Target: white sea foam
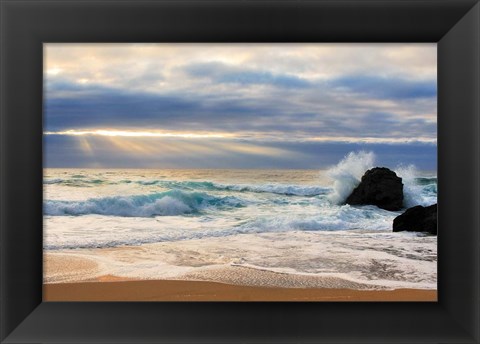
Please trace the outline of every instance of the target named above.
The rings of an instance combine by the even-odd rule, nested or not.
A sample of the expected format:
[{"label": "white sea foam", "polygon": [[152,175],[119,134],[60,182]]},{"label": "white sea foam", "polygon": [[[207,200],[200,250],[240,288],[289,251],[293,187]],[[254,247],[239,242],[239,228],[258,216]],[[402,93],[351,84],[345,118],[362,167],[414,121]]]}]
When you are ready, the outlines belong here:
[{"label": "white sea foam", "polygon": [[[284,278],[268,274],[257,274],[256,271],[283,273],[292,276],[289,287],[305,287],[306,279],[293,277],[332,277],[363,284],[371,287],[402,288],[417,288],[436,289],[436,236],[414,236],[410,233],[316,232],[293,231],[287,232],[237,235],[226,240],[222,238],[211,238],[150,244],[126,250],[100,250],[90,249],[70,251],[64,250],[59,253],[92,259],[100,264],[100,274],[110,274],[123,277],[146,279],[171,278],[216,280],[221,282],[254,285],[272,286],[272,284],[285,282]],[[313,279],[307,286],[315,287]],[[329,287],[343,287],[335,283]],[[325,280],[319,280],[321,287]]]},{"label": "white sea foam", "polygon": [[110,247],[122,245],[137,245],[156,242],[168,242],[195,239],[221,237],[229,237],[240,234],[300,231],[337,231],[362,230],[389,231],[393,220],[397,213],[379,209],[374,206],[352,207],[348,205],[340,206],[329,206],[320,209],[315,205],[304,207],[300,205],[286,205],[286,213],[271,214],[260,207],[256,210],[248,207],[242,208],[230,208],[229,212],[219,213],[218,211],[195,215],[178,216],[177,212],[184,211],[185,204],[177,205],[175,198],[172,206],[171,199],[164,197],[158,201],[165,200],[168,208],[158,208],[157,204],[150,204],[141,209],[142,215],[157,212],[161,209],[165,213],[171,211],[170,216],[164,215],[156,217],[116,217],[101,215],[88,215],[72,217],[66,221],[59,216],[47,217],[47,221],[51,227],[45,239],[44,245],[45,249],[60,249],[80,247]]},{"label": "white sea foam", "polygon": [[[229,273],[233,278],[238,275],[238,268],[266,270],[279,273],[333,276],[361,283],[391,287],[419,287],[434,288],[436,279],[436,238],[419,233],[392,233],[392,221],[400,212],[391,212],[372,206],[339,205],[330,199],[335,195],[339,199],[348,195],[358,183],[366,170],[374,166],[375,158],[371,151],[350,154],[327,173],[311,171],[271,170],[260,171],[246,170],[216,171],[212,170],[184,171],[153,170],[77,171],[50,171],[46,175],[44,209],[44,247],[46,251],[95,257],[105,254],[100,260],[102,273],[138,278],[183,278],[185,273],[202,275],[198,269],[221,269],[235,267]],[[436,201],[436,178],[418,178],[418,173],[411,167],[395,170],[404,179],[406,198],[411,194],[423,197],[418,202]],[[96,248],[125,246],[142,246],[125,250],[96,250]]]}]

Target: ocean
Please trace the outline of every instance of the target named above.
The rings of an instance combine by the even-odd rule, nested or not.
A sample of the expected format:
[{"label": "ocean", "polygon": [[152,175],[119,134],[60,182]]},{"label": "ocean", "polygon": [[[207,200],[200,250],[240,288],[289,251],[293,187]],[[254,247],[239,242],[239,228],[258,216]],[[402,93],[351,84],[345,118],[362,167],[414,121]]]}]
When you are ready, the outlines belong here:
[{"label": "ocean", "polygon": [[[61,253],[93,257],[103,249],[110,249],[116,256],[102,255],[100,261],[105,273],[139,279],[176,278],[188,275],[200,279],[219,275],[207,272],[213,268],[233,266],[303,276],[331,276],[368,286],[393,288],[406,287],[436,289],[437,271],[437,238],[420,233],[408,232],[392,233],[392,222],[402,211],[395,212],[383,210],[373,206],[350,206],[342,203],[372,162],[357,156],[343,161],[336,166],[321,170],[175,169],[44,169],[44,249],[46,253]],[[437,202],[437,180],[435,171],[417,171],[411,166],[395,168],[396,173],[403,178],[406,207],[418,204],[429,205]],[[44,276],[47,282],[73,280],[77,277],[65,278]],[[129,247],[142,248],[129,255],[120,249]],[[117,256],[120,251],[127,256]]]}]

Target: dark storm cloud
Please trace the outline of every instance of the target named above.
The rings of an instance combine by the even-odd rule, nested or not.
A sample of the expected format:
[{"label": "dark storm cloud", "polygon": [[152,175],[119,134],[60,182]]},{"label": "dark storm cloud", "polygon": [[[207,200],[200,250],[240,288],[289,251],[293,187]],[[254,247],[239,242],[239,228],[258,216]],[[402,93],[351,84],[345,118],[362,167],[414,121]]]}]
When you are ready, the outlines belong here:
[{"label": "dark storm cloud", "polygon": [[[225,96],[188,93],[155,94],[144,92],[121,90],[96,85],[81,85],[62,80],[48,83],[45,105],[45,131],[52,131],[95,128],[127,128],[146,129],[219,131],[229,132],[272,133],[276,135],[297,135],[301,137],[329,135],[329,136],[386,137],[401,137],[407,134],[413,137],[435,134],[436,124],[425,119],[401,116],[391,113],[365,112],[361,107],[357,109],[337,103],[324,95],[319,96],[319,108],[308,103],[302,105],[303,98],[289,92],[290,98],[277,94],[267,94],[259,99],[247,96],[229,94]],[[327,107],[328,101],[334,103]]]},{"label": "dark storm cloud", "polygon": [[[51,92],[47,92],[45,107],[46,116],[45,123],[45,131],[97,127],[126,127],[131,126],[148,127],[178,122],[178,117],[187,114],[202,113],[202,104],[198,102],[176,96],[158,95],[120,90],[97,86],[91,87],[65,83],[54,86]],[[57,97],[49,94],[54,92],[57,87],[62,90],[63,96]]]}]

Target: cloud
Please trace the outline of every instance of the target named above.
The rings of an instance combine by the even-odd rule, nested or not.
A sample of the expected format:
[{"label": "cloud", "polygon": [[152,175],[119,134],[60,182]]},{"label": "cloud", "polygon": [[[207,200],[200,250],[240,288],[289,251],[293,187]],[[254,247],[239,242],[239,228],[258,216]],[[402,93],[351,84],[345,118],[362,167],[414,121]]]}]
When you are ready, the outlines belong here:
[{"label": "cloud", "polygon": [[177,44],[71,44],[50,43],[45,45],[45,71],[56,71],[48,76],[60,76],[71,81],[88,80],[89,83],[140,91],[163,92],[167,88],[171,90],[184,90],[197,85],[179,76],[178,70],[187,66],[217,64],[228,66],[233,73],[238,68],[259,71],[272,75],[288,75],[301,80],[320,79],[326,80],[339,78],[346,75],[365,75],[372,74],[383,77],[393,77],[411,80],[432,80],[436,78],[436,44],[322,44],[318,43],[294,44]]},{"label": "cloud", "polygon": [[346,92],[352,92],[362,94],[373,97],[383,99],[389,98],[398,99],[423,98],[436,97],[437,93],[437,89],[436,80],[408,80],[401,78],[390,78],[367,75],[354,75],[350,76],[346,76],[330,81],[331,86],[343,89]]},{"label": "cloud", "polygon": [[251,85],[268,85],[272,87],[304,89],[309,88],[322,92],[330,92],[334,90],[339,93],[349,94],[354,93],[382,99],[399,99],[436,97],[437,91],[436,79],[426,80],[407,79],[395,76],[361,75],[347,75],[332,79],[308,79],[289,74],[276,74],[265,71],[236,66],[231,66],[217,62],[209,62],[211,63],[190,64],[182,69],[192,78],[200,78],[208,80],[211,83],[221,83],[242,85],[246,86]]},{"label": "cloud", "polygon": [[421,137],[436,138],[436,119],[423,112],[423,103],[412,101],[402,107],[391,103],[365,104],[363,97],[350,99],[346,102],[338,102],[336,94],[322,94],[311,100],[304,94],[264,93],[261,97],[228,95],[223,97],[217,95],[207,96],[195,94],[172,94],[164,95],[135,92],[107,88],[102,86],[90,87],[62,82],[58,85],[52,85],[52,89],[61,89],[63,93],[59,96],[47,96],[45,104],[45,131],[52,131],[103,129],[122,130],[126,129],[139,130],[226,132],[249,137],[295,137],[299,139],[306,139],[312,137],[382,137],[387,138],[406,137],[416,138]]},{"label": "cloud", "polygon": [[[138,156],[124,158],[132,163],[143,164],[142,157],[150,160],[149,153],[156,150],[147,146],[161,143],[164,151],[175,152],[176,156],[163,154],[165,164],[183,165],[182,154],[202,146],[202,154],[184,156],[202,166],[211,163],[200,158],[207,156],[221,166],[225,160],[236,166],[235,157],[241,160],[244,166],[286,166],[293,163],[308,166],[302,159],[310,159],[307,142],[329,156],[326,148],[341,151],[350,144],[383,144],[387,147],[412,145],[416,142],[428,145],[436,142],[436,46],[431,44],[45,44],[45,131],[65,135],[49,135],[48,142],[58,142],[59,147],[49,144],[50,164],[56,159],[66,159],[67,153],[61,153],[69,144],[79,146],[73,151],[86,156],[90,165],[100,149],[108,153],[100,156],[99,161],[119,166],[114,149],[131,148]],[[92,133],[100,130],[115,132],[146,132],[171,133],[178,141],[130,141],[119,135],[97,135]],[[234,141],[222,141],[223,149],[209,147],[220,143],[211,140],[188,142],[180,140],[182,133],[196,133],[229,137]],[[275,155],[278,148],[286,157],[293,151],[297,157],[287,160]],[[90,133],[83,135],[64,134],[81,131]],[[421,154],[410,149],[409,154]],[[270,149],[271,156],[263,153]]]},{"label": "cloud", "polygon": [[266,71],[259,71],[233,66],[229,66],[225,64],[216,62],[209,63],[192,64],[185,67],[184,70],[189,76],[203,78],[208,78],[210,82],[239,84],[244,85],[266,84],[278,87],[295,88],[305,88],[311,86],[311,83],[307,80],[293,75],[285,74],[276,74]]}]

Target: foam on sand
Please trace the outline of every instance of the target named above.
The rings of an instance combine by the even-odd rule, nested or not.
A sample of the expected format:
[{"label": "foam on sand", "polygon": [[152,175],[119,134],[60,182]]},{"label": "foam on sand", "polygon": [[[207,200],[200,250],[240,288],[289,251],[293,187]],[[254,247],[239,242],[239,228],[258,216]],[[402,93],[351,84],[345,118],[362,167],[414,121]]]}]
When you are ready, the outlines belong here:
[{"label": "foam on sand", "polygon": [[[235,235],[228,238],[213,238],[151,244],[134,247],[121,247],[102,249],[83,249],[58,251],[64,255],[72,255],[79,258],[93,259],[100,269],[94,275],[85,274],[82,279],[92,278],[99,274],[138,279],[172,279],[203,280],[244,285],[287,287],[310,287],[382,289],[414,288],[419,289],[436,289],[436,237],[400,233],[382,232],[384,233],[347,231],[340,234],[336,232],[290,232]],[[51,281],[47,271],[46,281]]]}]

